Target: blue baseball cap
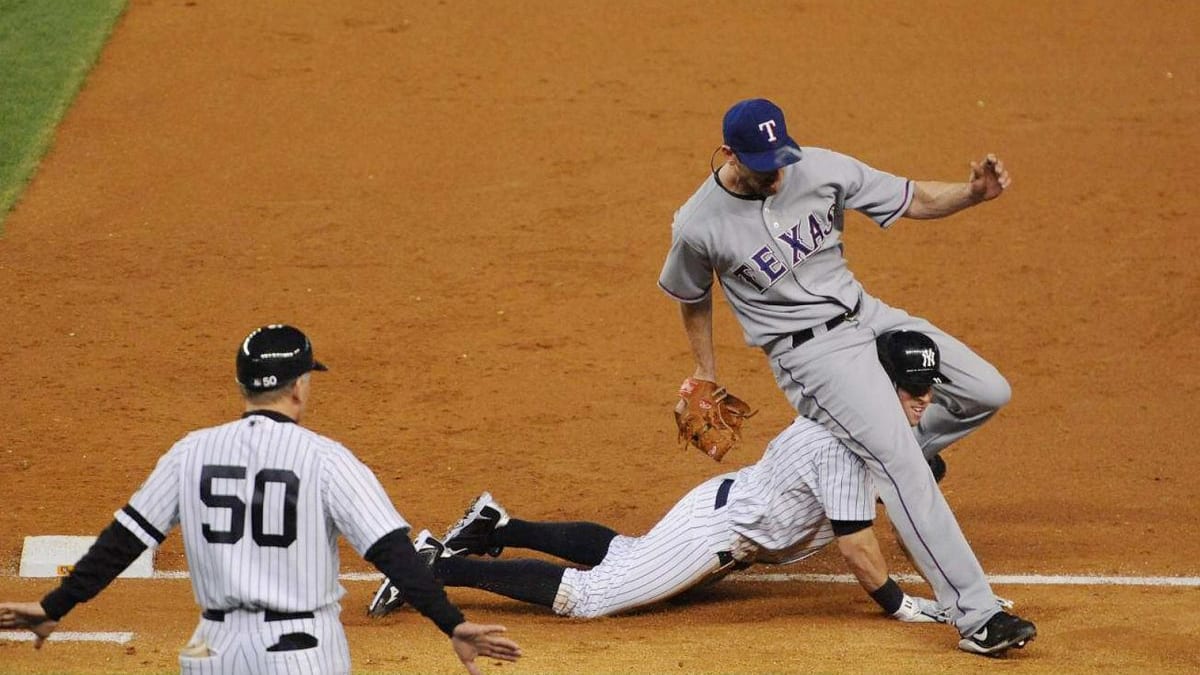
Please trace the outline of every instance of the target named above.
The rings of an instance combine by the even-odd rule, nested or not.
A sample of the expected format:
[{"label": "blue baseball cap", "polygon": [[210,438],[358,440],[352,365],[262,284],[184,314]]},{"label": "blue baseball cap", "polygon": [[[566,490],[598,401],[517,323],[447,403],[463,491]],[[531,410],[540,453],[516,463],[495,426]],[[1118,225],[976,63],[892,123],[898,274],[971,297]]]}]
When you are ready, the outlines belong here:
[{"label": "blue baseball cap", "polygon": [[776,170],[801,160],[801,151],[798,145],[788,134],[783,111],[771,101],[759,98],[740,101],[731,107],[724,116],[723,125],[724,144],[731,148],[742,164],[755,171],[766,172]]}]

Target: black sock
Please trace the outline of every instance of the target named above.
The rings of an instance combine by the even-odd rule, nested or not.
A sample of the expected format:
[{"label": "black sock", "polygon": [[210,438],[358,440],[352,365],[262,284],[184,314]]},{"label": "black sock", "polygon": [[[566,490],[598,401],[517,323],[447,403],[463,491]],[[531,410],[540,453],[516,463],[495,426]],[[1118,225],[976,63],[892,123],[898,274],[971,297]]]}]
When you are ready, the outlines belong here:
[{"label": "black sock", "polygon": [[869,594],[886,613],[890,615],[894,614],[902,606],[905,594],[895,581],[889,576],[885,583],[877,589]]},{"label": "black sock", "polygon": [[457,556],[437,559],[435,563],[435,576],[447,587],[470,587],[488,591],[521,601],[548,607],[553,605],[565,568],[546,561],[531,559],[493,560]]},{"label": "black sock", "polygon": [[592,566],[599,564],[607,553],[610,543],[618,533],[604,526],[589,522],[543,522],[525,521],[513,518],[503,527],[495,529],[489,541],[492,545],[531,549],[550,554],[577,564]]}]

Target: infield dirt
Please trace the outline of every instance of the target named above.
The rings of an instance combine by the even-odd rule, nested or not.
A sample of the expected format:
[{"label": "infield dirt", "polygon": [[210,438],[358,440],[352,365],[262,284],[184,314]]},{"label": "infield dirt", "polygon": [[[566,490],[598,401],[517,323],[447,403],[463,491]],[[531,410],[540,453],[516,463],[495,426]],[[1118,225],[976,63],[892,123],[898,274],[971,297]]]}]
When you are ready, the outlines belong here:
[{"label": "infield dirt", "polygon": [[[37,599],[53,582],[14,578],[24,535],[98,533],[176,438],[239,413],[232,372],[237,341],[253,326],[280,320],[303,326],[331,371],[317,376],[309,427],[343,441],[379,474],[402,512],[415,526],[440,531],[484,488],[524,518],[597,520],[628,533],[641,533],[696,482],[753,461],[792,414],[759,352],[745,347],[730,311],[719,302],[716,331],[721,380],[762,410],[723,465],[678,449],[670,413],[676,385],[692,368],[675,304],[655,287],[675,210],[707,175],[722,112],[736,99],[764,95],[781,104],[800,143],[835,148],[901,176],[961,181],[971,160],[996,151],[1014,175],[1004,198],[937,223],[904,222],[885,234],[857,215],[846,226],[850,266],[873,293],[956,334],[999,367],[1014,385],[1014,401],[983,429],[949,451],[945,492],[989,573],[1200,576],[1200,452],[1189,420],[1199,396],[1199,201],[1190,179],[1200,138],[1195,2],[981,4],[955,1],[810,3],[620,2],[180,2],[133,0],[0,241],[0,398],[9,406],[0,433],[0,598]],[[505,623],[527,652],[517,666],[486,664],[488,672],[800,672],[1197,672],[1200,589],[998,586],[1040,629],[1038,640],[1001,663],[956,652],[951,629],[886,622],[853,585],[730,582],[656,611],[592,622],[569,621],[481,593],[450,590],[472,618]],[[185,581],[122,581],[68,617],[63,630],[134,630],[130,646],[0,643],[0,672],[169,672],[198,615]],[[441,634],[412,612],[370,622],[363,613],[374,584],[354,581],[343,604],[356,672],[455,672],[458,668]],[[158,569],[185,569],[177,535],[159,551]],[[837,556],[824,554],[787,572],[843,572]],[[369,571],[350,550],[343,551],[346,571]],[[893,566],[910,569],[888,541]]]}]

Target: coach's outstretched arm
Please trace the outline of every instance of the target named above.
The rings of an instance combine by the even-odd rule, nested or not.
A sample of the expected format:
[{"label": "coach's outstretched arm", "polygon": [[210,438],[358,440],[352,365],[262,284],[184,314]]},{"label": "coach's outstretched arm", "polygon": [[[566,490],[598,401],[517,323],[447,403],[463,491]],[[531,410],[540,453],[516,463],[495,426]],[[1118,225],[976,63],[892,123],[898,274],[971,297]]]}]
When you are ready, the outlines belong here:
[{"label": "coach's outstretched arm", "polygon": [[0,628],[29,628],[35,635],[34,647],[39,649],[57,626],[59,621],[78,604],[90,600],[103,590],[148,547],[119,522],[114,520],[101,534],[68,575],[63,578],[58,587],[45,595],[40,603],[0,603]]},{"label": "coach's outstretched arm", "polygon": [[47,617],[45,611],[40,603],[30,602],[22,602],[20,603],[0,603],[0,628],[8,629],[27,628],[35,634],[34,646],[39,649],[50,635],[56,629],[58,622]]},{"label": "coach's outstretched arm", "polygon": [[456,654],[470,673],[476,675],[480,673],[474,661],[479,656],[515,662],[522,654],[517,643],[500,635],[506,631],[505,626],[476,624],[467,621],[462,613],[447,597],[441,584],[437,582],[428,566],[421,561],[408,537],[406,529],[398,529],[380,538],[363,556],[399,587],[407,602],[432,621],[450,638]]},{"label": "coach's outstretched arm", "polygon": [[846,560],[852,572],[860,584],[884,611],[892,617],[905,622],[948,622],[948,618],[934,600],[907,595],[889,575],[885,561],[870,521],[832,521],[839,551]]}]

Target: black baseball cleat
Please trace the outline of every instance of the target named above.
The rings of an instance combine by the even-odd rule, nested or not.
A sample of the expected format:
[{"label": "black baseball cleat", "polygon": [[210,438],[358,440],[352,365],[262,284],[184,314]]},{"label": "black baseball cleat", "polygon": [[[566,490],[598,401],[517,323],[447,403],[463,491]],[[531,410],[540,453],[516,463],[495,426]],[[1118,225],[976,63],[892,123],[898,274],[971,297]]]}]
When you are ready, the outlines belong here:
[{"label": "black baseball cleat", "polygon": [[385,577],[382,583],[373,597],[368,607],[368,616],[375,618],[384,616],[398,609],[405,604],[405,599],[400,589]]},{"label": "black baseball cleat", "polygon": [[1001,611],[991,617],[980,630],[971,635],[962,637],[958,645],[961,650],[977,654],[1001,657],[1010,647],[1022,648],[1038,634],[1034,624],[1004,611]]},{"label": "black baseball cleat", "polygon": [[946,474],[947,469],[947,465],[944,459],[939,455],[935,455],[933,458],[928,460],[929,466],[935,480],[935,482],[940,483]]},{"label": "black baseball cleat", "polygon": [[485,553],[494,557],[499,556],[503,549],[503,546],[494,546],[490,543],[491,537],[496,528],[503,527],[509,523],[509,517],[505,509],[495,501],[490,493],[485,491],[470,505],[461,519],[449,529],[443,539],[446,555],[481,555]]},{"label": "black baseball cleat", "polygon": [[[368,615],[376,618],[384,616],[402,607],[407,602],[401,590],[386,577],[377,591],[368,607]],[[436,559],[444,554],[445,547],[427,530],[422,530],[414,542],[414,547],[421,562],[432,569]]]},{"label": "black baseball cleat", "polygon": [[414,547],[421,562],[432,570],[436,560],[440,557],[450,557],[443,542],[434,537],[430,531],[426,529],[420,532],[414,543]]}]

